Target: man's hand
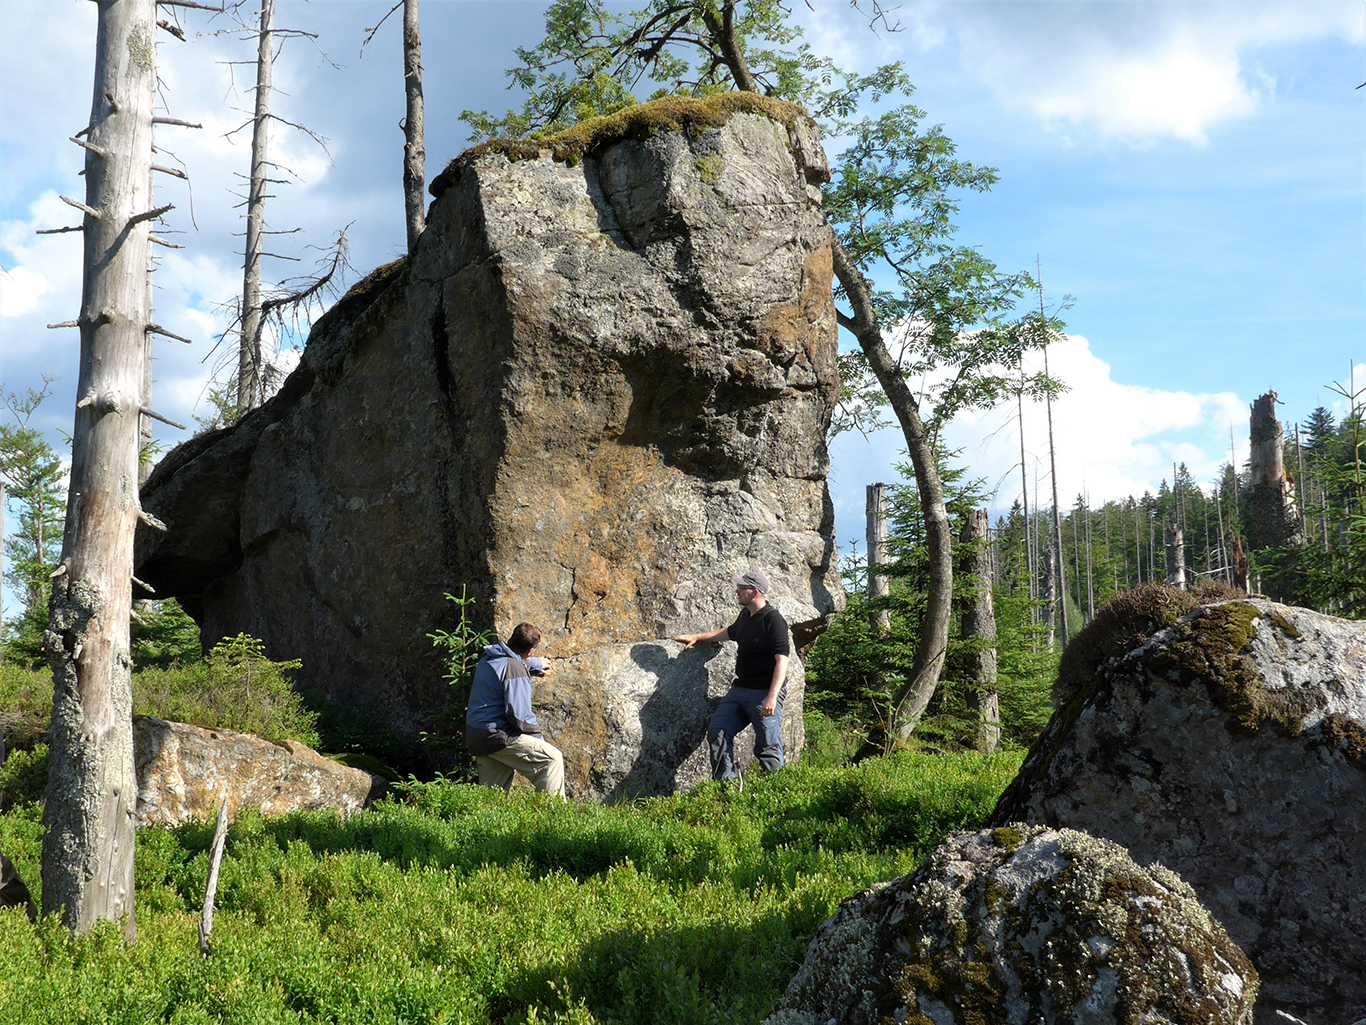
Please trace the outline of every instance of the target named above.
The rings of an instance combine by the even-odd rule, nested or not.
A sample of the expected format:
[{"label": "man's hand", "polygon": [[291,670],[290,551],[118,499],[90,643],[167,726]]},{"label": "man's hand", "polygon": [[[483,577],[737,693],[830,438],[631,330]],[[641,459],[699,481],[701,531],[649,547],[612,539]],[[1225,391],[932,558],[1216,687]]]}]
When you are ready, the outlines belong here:
[{"label": "man's hand", "polygon": [[697,642],[697,635],[693,634],[682,634],[672,638],[673,641],[683,643],[685,651],[690,648]]},{"label": "man's hand", "polygon": [[544,677],[550,675],[553,667],[548,660],[542,659],[541,665],[539,669],[532,671],[531,675],[538,677]]},{"label": "man's hand", "polygon": [[758,708],[762,716],[767,717],[774,714],[776,707],[776,695],[770,694],[759,704]]}]

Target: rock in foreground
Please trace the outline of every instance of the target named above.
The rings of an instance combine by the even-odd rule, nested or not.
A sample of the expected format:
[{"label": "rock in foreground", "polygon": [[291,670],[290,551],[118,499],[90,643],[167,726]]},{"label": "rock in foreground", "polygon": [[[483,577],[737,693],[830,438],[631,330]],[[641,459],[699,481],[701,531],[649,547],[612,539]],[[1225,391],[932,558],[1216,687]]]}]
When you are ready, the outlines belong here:
[{"label": "rock in foreground", "polygon": [[142,715],[134,719],[134,749],[139,792],[135,816],[139,827],[151,824],[176,826],[193,819],[207,819],[216,815],[220,802],[226,797],[231,818],[243,807],[254,807],[266,815],[281,815],[291,811],[333,809],[343,812],[358,810],[386,784],[366,772],[342,765],[295,741],[278,742],[230,730],[212,730]]},{"label": "rock in foreground", "polygon": [[851,897],[819,931],[780,1006],[765,1025],[881,1025],[1025,1025],[1039,1022],[1083,1025],[1249,1025],[1258,981],[1252,966],[1179,877],[1159,865],[1142,869],[1118,845],[1069,830],[1015,826],[950,836],[917,872]]},{"label": "rock in foreground", "polygon": [[1284,1008],[1313,1025],[1339,1025],[1366,1017],[1366,626],[1260,599],[1205,605],[1126,655],[1109,659],[1054,717],[998,805],[993,822],[1021,820],[1083,830],[1122,843],[1139,862],[1167,864],[1185,879],[1258,968],[1266,1010],[1258,1008],[1258,1021],[1276,1021],[1271,1008]]}]

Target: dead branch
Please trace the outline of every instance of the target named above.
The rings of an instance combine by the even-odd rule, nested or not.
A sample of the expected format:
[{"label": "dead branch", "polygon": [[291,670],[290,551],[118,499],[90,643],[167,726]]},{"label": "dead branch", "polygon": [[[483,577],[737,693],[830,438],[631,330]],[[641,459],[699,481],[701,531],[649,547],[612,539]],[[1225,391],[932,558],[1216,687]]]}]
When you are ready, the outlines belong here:
[{"label": "dead branch", "polygon": [[161,532],[167,532],[168,528],[165,523],[140,507],[137,511],[137,518],[150,527]]},{"label": "dead branch", "polygon": [[76,327],[80,326],[78,320],[72,320],[63,322],[46,325],[48,329],[59,329]]},{"label": "dead branch", "polygon": [[182,29],[178,26],[170,22],[163,19],[158,19],[157,22],[158,27],[163,29],[181,41],[187,41]]},{"label": "dead branch", "polygon": [[153,234],[149,234],[149,240],[155,244],[168,248],[175,249],[183,249],[187,247],[182,245],[173,243],[159,236]]},{"label": "dead branch", "polygon": [[172,7],[180,7],[203,10],[219,13],[226,13],[226,8],[222,6],[216,7],[195,2],[192,0],[157,0],[157,6]]},{"label": "dead branch", "polygon": [[154,324],[148,324],[145,329],[146,332],[170,338],[188,344],[193,344],[191,340],[169,331],[160,325]]},{"label": "dead branch", "polygon": [[193,123],[178,119],[166,117],[155,117],[151,120],[154,125],[161,124],[170,125],[198,129],[202,129],[203,124]]},{"label": "dead branch", "polygon": [[209,937],[212,929],[214,905],[220,867],[228,828],[227,811],[227,795],[220,802],[211,849],[209,869],[206,884],[206,891],[199,929],[200,955],[207,956],[209,949]]},{"label": "dead branch", "polygon": [[158,413],[144,406],[139,406],[139,412],[144,415],[175,428],[182,430],[186,429],[184,425],[177,423]]},{"label": "dead branch", "polygon": [[156,590],[150,585],[141,580],[135,576],[131,576],[132,583],[150,594],[157,594]]},{"label": "dead branch", "polygon": [[128,222],[129,227],[144,221],[153,220],[162,216],[166,213],[174,209],[174,204],[167,204],[167,205],[149,210],[133,215]]},{"label": "dead branch", "polygon": [[68,205],[82,211],[93,219],[98,220],[101,218],[100,212],[82,203],[63,195],[58,197]]},{"label": "dead branch", "polygon": [[157,172],[164,173],[183,180],[188,180],[189,176],[184,172],[178,169],[152,164],[152,171]]},{"label": "dead branch", "polygon": [[53,229],[40,229],[35,231],[35,234],[44,235],[65,233],[85,230],[83,225],[77,225],[75,226],[70,226]]},{"label": "dead branch", "polygon": [[364,30],[368,33],[362,44],[359,56],[363,58],[363,54],[365,47],[374,37],[378,30],[393,13],[403,6],[403,0],[399,0],[380,20],[374,27]]},{"label": "dead branch", "polygon": [[98,157],[103,158],[107,157],[107,151],[103,148],[80,138],[79,136],[73,136],[68,140],[75,144],[93,153]]}]

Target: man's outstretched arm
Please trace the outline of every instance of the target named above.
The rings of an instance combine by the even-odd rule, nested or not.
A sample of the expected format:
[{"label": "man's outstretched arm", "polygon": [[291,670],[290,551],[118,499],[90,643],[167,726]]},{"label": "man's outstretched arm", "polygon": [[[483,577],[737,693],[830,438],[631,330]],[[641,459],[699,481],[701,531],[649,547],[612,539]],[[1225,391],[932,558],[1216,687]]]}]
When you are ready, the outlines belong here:
[{"label": "man's outstretched arm", "polygon": [[699,642],[719,642],[728,639],[728,627],[725,627],[710,633],[682,634],[675,636],[673,640],[684,644],[684,651]]}]

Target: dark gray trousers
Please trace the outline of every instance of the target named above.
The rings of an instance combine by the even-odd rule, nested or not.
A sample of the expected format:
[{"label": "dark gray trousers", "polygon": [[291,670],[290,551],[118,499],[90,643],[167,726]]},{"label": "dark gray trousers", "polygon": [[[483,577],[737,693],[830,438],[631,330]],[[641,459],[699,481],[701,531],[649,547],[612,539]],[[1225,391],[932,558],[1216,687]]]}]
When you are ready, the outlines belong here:
[{"label": "dark gray trousers", "polygon": [[714,779],[733,779],[736,775],[733,751],[734,737],[747,726],[752,726],[755,734],[754,754],[760,765],[766,771],[776,770],[784,765],[781,731],[783,693],[780,692],[773,716],[760,715],[759,708],[768,690],[732,686],[714,713],[708,729],[708,745]]}]

